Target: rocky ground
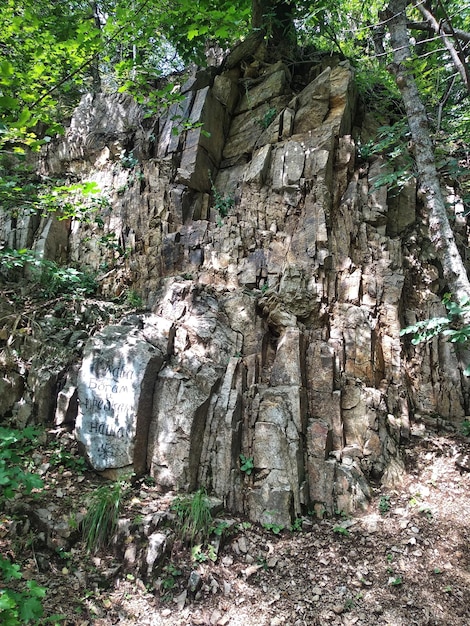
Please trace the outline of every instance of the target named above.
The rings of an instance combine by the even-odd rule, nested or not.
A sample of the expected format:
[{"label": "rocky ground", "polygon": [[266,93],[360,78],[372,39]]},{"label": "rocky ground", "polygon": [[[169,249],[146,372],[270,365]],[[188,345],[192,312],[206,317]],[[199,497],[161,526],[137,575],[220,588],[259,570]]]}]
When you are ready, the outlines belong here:
[{"label": "rocky ground", "polygon": [[62,448],[51,448],[50,443],[34,451],[33,460],[46,485],[35,500],[23,498],[14,501],[0,517],[0,550],[21,564],[25,575],[48,589],[44,602],[46,617],[56,616],[46,623],[81,626],[142,625],[182,626],[203,625],[234,626],[379,625],[400,626],[423,625],[462,626],[470,624],[470,557],[467,525],[470,518],[470,474],[456,463],[466,464],[458,455],[470,453],[470,440],[464,437],[421,433],[403,451],[406,467],[402,485],[396,491],[377,489],[367,511],[351,516],[316,521],[308,517],[296,521],[291,529],[263,528],[239,519],[227,518],[228,528],[224,532],[216,556],[206,548],[194,559],[180,540],[168,541],[156,575],[148,579],[138,566],[139,554],[130,549],[135,543],[135,529],[147,519],[160,519],[161,536],[170,538],[174,533],[174,514],[168,511],[173,494],[159,494],[156,487],[141,480],[126,495],[120,527],[120,557],[115,546],[91,555],[87,554],[77,527],[85,509],[86,495],[93,492],[100,483],[96,476],[86,471],[78,474],[80,467],[67,436],[62,435]]}]

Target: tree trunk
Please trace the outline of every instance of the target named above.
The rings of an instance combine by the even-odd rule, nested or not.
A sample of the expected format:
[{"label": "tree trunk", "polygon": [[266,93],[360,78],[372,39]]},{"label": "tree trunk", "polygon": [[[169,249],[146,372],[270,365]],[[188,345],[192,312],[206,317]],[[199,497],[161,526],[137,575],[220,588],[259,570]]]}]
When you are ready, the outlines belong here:
[{"label": "tree trunk", "polygon": [[407,0],[391,0],[384,16],[388,21],[387,25],[390,31],[394,62],[391,68],[394,74],[402,96],[413,141],[419,180],[419,192],[423,200],[428,218],[430,236],[442,265],[444,277],[453,296],[460,301],[465,296],[470,297],[470,284],[464,264],[456,244],[454,234],[450,225],[435,163],[434,152],[425,108],[423,104],[412,72],[410,68],[411,51],[406,19],[406,10]]},{"label": "tree trunk", "polygon": [[293,17],[295,9],[295,2],[287,0],[252,0],[252,27],[255,29],[261,29],[265,31],[270,55],[280,58],[285,57],[292,57],[296,48],[296,34]]}]

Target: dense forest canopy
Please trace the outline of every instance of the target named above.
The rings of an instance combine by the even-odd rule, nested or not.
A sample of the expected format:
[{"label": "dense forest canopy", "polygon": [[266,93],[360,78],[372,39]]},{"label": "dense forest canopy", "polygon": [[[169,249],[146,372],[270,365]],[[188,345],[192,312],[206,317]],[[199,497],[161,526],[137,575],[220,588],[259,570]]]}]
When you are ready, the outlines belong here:
[{"label": "dense forest canopy", "polygon": [[[385,2],[362,2],[355,0],[304,2],[255,0],[248,2],[181,1],[176,3],[143,0],[129,3],[118,1],[52,3],[8,0],[0,10],[2,29],[0,40],[0,115],[4,126],[11,130],[32,129],[39,120],[46,124],[69,112],[83,92],[94,90],[127,90],[147,97],[159,76],[183,69],[184,64],[195,60],[203,63],[205,46],[209,43],[216,43],[226,50],[248,35],[251,29],[260,30],[276,45],[288,43],[293,57],[298,53],[297,46],[340,52],[352,60],[359,70],[365,66],[369,89],[381,73],[380,68],[390,62],[388,19],[380,13],[387,7]],[[417,2],[408,7],[408,24],[413,45],[413,71],[419,78],[419,87],[441,128],[444,118],[458,133],[459,125],[468,120],[464,99],[468,91],[468,56],[470,9],[455,2],[446,3],[436,2],[434,8]],[[442,116],[443,105],[451,105],[458,110],[449,110],[449,116]]]}]

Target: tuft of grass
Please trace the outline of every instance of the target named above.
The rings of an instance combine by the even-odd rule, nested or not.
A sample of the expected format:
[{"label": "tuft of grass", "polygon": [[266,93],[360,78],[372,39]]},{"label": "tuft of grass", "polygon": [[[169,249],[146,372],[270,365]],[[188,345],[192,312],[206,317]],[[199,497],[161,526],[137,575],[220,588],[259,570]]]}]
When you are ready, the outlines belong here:
[{"label": "tuft of grass", "polygon": [[196,540],[202,541],[209,537],[212,527],[212,517],[209,500],[204,490],[200,489],[192,494],[176,498],[172,503],[171,508],[175,513],[177,517],[177,525],[183,539],[193,545],[195,544]]},{"label": "tuft of grass", "polygon": [[92,494],[88,510],[81,524],[82,534],[86,547],[88,553],[95,552],[99,549],[107,546],[111,541],[116,530],[120,510],[126,485],[125,481],[118,481],[112,485],[104,485],[100,487]]}]

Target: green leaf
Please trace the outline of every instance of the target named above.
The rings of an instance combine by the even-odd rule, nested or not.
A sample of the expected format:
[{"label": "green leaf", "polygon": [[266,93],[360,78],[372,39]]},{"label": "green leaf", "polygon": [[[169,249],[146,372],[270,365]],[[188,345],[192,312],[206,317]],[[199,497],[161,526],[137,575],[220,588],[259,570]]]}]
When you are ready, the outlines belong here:
[{"label": "green leaf", "polygon": [[43,607],[41,602],[37,598],[29,597],[31,598],[24,599],[21,605],[20,610],[20,616],[24,623],[40,618],[43,614]]},{"label": "green leaf", "polygon": [[22,575],[20,571],[20,567],[17,563],[12,563],[7,559],[0,556],[0,571],[2,574],[3,579],[7,582],[13,579],[21,579]]},{"label": "green leaf", "polygon": [[0,592],[0,611],[5,611],[13,609],[18,605],[14,597],[12,597],[12,591],[2,589]]},{"label": "green leaf", "polygon": [[12,63],[7,60],[4,60],[0,62],[0,76],[3,78],[7,78],[13,76],[14,72],[14,67]]},{"label": "green leaf", "polygon": [[26,125],[27,122],[30,121],[31,117],[31,113],[29,109],[25,108],[24,108],[21,113],[19,118],[18,119],[14,124],[15,127],[20,128]]},{"label": "green leaf", "polygon": [[0,108],[2,108],[6,110],[15,110],[19,108],[19,103],[17,99],[10,96],[0,96]]}]

